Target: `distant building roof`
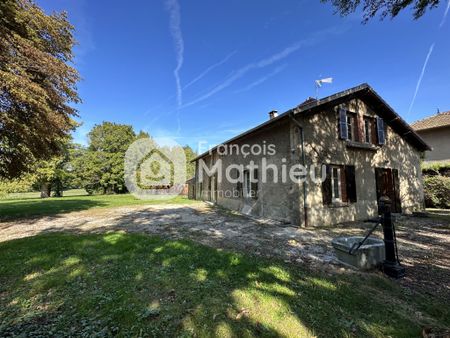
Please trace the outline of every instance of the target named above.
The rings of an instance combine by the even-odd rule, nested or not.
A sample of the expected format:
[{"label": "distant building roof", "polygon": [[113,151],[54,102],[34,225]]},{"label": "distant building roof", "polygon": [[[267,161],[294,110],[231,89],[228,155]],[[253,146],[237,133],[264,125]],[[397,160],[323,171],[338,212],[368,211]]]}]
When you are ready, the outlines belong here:
[{"label": "distant building roof", "polygon": [[448,126],[450,126],[450,111],[445,112],[439,113],[430,117],[417,121],[411,124],[412,128],[416,130],[417,131],[438,128]]}]

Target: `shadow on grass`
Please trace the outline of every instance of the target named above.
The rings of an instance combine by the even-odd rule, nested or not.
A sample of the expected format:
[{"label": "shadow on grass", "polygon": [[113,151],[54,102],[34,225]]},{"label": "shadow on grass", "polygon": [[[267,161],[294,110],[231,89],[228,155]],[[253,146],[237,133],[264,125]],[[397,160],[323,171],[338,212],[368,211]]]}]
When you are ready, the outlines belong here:
[{"label": "shadow on grass", "polygon": [[[290,268],[277,261],[219,251],[186,241],[164,241],[156,237],[115,232],[101,235],[47,234],[0,244],[0,336],[24,334],[107,336],[268,336],[277,337],[300,336],[384,336],[407,337],[419,335],[422,325],[448,320],[448,310],[444,306],[427,308],[401,294],[398,287],[386,279],[364,275],[331,275]],[[422,310],[420,321],[415,313]],[[396,306],[389,302],[395,298]]]},{"label": "shadow on grass", "polygon": [[86,210],[91,208],[107,206],[108,202],[88,198],[84,197],[68,197],[44,199],[30,199],[16,200],[0,201],[0,221],[36,216],[53,215],[70,212]]}]

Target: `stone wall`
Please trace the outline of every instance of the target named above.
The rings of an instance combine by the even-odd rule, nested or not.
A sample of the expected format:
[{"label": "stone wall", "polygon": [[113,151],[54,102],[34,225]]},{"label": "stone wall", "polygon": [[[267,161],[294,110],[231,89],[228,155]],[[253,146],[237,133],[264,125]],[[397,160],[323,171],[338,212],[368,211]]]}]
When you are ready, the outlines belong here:
[{"label": "stone wall", "polygon": [[[203,192],[198,194],[197,197],[206,200],[211,200],[222,206],[259,217],[268,218],[291,223],[298,223],[298,189],[297,184],[289,182],[285,183],[281,183],[281,172],[278,172],[278,183],[274,182],[272,169],[267,171],[267,183],[263,184],[259,182],[257,198],[250,198],[230,196],[230,192],[237,192],[237,184],[228,182],[225,178],[225,169],[231,164],[240,164],[247,165],[252,161],[261,167],[262,155],[252,155],[244,156],[240,154],[233,153],[226,156],[221,156],[216,152],[203,158],[203,159],[210,169],[219,158],[222,162],[222,180],[217,176],[217,200],[215,200],[215,196],[211,196],[211,178],[205,178],[202,187]],[[251,146],[257,144],[261,146],[272,144],[276,145],[276,154],[272,156],[266,156],[267,164],[275,164],[279,169],[284,164],[288,169],[291,163],[290,124],[288,119],[284,119],[259,132],[251,134],[250,136],[242,139],[234,143],[240,146],[247,144]],[[197,183],[197,191],[200,192],[200,183]]]}]

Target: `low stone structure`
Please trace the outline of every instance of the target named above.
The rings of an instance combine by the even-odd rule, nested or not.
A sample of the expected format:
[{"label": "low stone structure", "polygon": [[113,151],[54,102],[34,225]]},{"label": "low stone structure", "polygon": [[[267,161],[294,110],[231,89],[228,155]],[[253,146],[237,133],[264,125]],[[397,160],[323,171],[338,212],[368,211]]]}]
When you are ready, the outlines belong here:
[{"label": "low stone structure", "polygon": [[364,237],[360,236],[351,236],[349,237],[339,237],[332,240],[332,244],[335,250],[337,258],[341,263],[363,270],[371,270],[379,267],[385,258],[385,249],[383,239],[369,237],[356,251],[355,248],[359,243],[363,241]]}]

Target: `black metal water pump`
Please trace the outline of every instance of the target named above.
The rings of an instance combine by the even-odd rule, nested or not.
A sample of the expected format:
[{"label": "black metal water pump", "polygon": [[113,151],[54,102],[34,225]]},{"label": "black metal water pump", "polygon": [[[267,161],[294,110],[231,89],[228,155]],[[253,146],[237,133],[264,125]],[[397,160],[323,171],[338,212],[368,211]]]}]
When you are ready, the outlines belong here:
[{"label": "black metal water pump", "polygon": [[398,253],[396,237],[395,226],[392,221],[391,208],[391,200],[387,197],[381,197],[380,202],[382,213],[381,223],[383,228],[384,239],[385,247],[385,260],[382,266],[384,273],[389,276],[395,278],[401,278],[405,276],[405,268],[401,265],[398,257]]},{"label": "black metal water pump", "polygon": [[377,224],[368,232],[362,241],[353,245],[349,251],[351,255],[355,254],[377,227],[381,224],[383,230],[385,249],[385,259],[382,264],[382,270],[387,275],[394,278],[401,278],[405,276],[405,268],[400,263],[398,255],[395,226],[392,220],[391,209],[391,200],[387,197],[384,196],[379,199],[382,214],[380,218],[369,221]]}]

